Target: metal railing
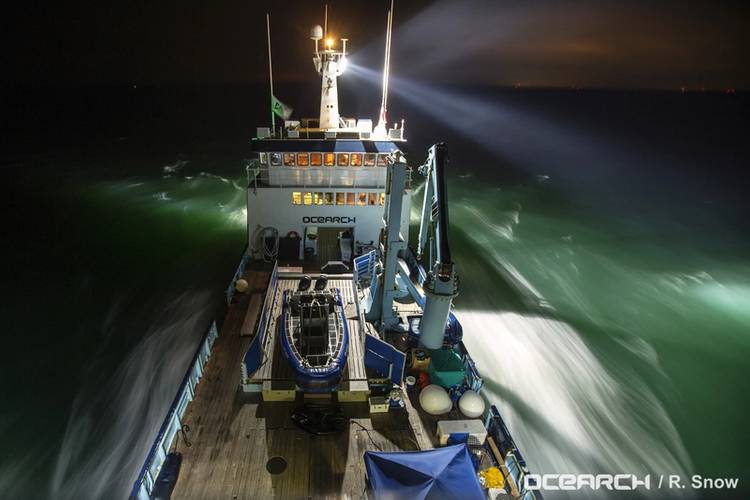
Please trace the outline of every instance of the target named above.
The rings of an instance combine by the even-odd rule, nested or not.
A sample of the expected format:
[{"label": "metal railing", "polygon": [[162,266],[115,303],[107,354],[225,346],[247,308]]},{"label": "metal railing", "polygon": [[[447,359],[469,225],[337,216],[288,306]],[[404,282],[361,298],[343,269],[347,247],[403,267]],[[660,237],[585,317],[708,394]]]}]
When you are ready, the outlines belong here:
[{"label": "metal railing", "polygon": [[524,478],[529,472],[526,462],[517,446],[498,409],[494,404],[489,409],[485,421],[485,426],[489,435],[493,438],[501,454],[502,459],[510,477],[515,484],[519,492],[520,496],[523,500],[542,500],[542,495],[537,491],[531,491],[526,489],[524,485]]},{"label": "metal railing", "polygon": [[225,293],[227,301],[227,305],[231,304],[233,298],[236,290],[236,281],[240,279],[244,272],[247,264],[250,259],[250,254],[248,245],[244,250],[239,264],[227,288]]},{"label": "metal railing", "polygon": [[213,321],[206,332],[194,356],[189,369],[184,378],[142,467],[131,491],[130,498],[140,500],[149,499],[159,473],[172,445],[176,434],[182,427],[181,420],[189,403],[194,399],[195,388],[202,376],[204,367],[210,356],[213,344],[218,335],[218,329],[215,321]]},{"label": "metal railing", "polygon": [[272,312],[275,306],[278,280],[278,262],[276,262],[273,269],[264,301],[263,306],[257,328],[257,332],[243,358],[241,366],[242,382],[244,384],[248,378],[254,374],[265,361],[265,356],[268,336],[266,334],[268,323],[270,321]]},{"label": "metal railing", "polygon": [[[256,189],[260,187],[291,188],[321,188],[342,189],[346,188],[379,189],[385,189],[387,180],[387,169],[383,167],[341,167],[335,166],[329,167],[261,166],[257,160],[251,160],[246,167],[248,178],[248,186]],[[407,171],[407,189],[411,186],[412,171],[409,167]]]}]

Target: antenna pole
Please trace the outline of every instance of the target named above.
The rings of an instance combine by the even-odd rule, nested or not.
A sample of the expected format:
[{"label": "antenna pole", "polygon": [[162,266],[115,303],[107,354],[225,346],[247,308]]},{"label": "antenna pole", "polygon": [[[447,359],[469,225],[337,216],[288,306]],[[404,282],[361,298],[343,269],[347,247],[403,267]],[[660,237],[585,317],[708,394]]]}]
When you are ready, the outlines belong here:
[{"label": "antenna pole", "polygon": [[275,135],[275,114],[273,110],[274,98],[272,67],[271,47],[270,28],[270,16],[267,12],[266,18],[267,24],[267,38],[268,50],[269,72],[269,76],[271,99],[271,116],[273,135]]},{"label": "antenna pole", "polygon": [[329,5],[325,4],[324,24],[324,41],[327,37],[327,28],[328,10],[328,6]]},{"label": "antenna pole", "polygon": [[394,0],[391,0],[391,7],[388,13],[386,36],[385,56],[382,81],[382,99],[379,119],[375,131],[379,135],[384,136],[387,132],[387,104],[389,77],[390,55],[391,45],[392,21],[394,6]]},{"label": "antenna pole", "polygon": [[394,0],[391,0],[391,7],[388,18],[387,36],[386,55],[386,60],[384,72],[383,104],[382,102],[384,112],[387,112],[387,108],[390,62],[391,47],[392,27],[392,22],[394,10]]}]

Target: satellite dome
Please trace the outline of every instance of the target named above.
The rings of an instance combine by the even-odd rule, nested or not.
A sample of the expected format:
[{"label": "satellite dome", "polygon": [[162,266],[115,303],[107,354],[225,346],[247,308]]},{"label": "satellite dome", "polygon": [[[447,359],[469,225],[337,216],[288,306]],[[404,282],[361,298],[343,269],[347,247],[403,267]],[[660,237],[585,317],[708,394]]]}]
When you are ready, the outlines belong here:
[{"label": "satellite dome", "polygon": [[485,409],[485,405],[484,401],[479,394],[472,390],[468,390],[460,397],[458,404],[460,410],[462,414],[469,418],[477,418],[483,415]]},{"label": "satellite dome", "polygon": [[433,384],[426,387],[420,392],[419,399],[420,404],[427,413],[434,415],[440,415],[449,412],[452,408],[452,402],[445,389],[437,385]]},{"label": "satellite dome", "polygon": [[319,25],[315,25],[311,30],[310,38],[313,40],[318,40],[322,39],[323,35],[323,30],[321,26]]}]

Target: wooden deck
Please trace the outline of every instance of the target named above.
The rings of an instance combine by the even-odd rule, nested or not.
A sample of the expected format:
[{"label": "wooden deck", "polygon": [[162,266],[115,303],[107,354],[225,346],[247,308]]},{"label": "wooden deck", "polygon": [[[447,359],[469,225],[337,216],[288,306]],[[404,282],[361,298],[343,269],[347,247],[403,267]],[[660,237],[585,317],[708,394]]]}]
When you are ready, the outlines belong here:
[{"label": "wooden deck", "polygon": [[[250,292],[239,295],[231,306],[195,394],[182,421],[191,429],[186,435],[187,440],[177,438],[174,449],[184,455],[181,471],[173,494],[174,498],[224,498],[231,499],[280,497],[313,498],[346,496],[356,498],[365,497],[365,472],[363,455],[366,450],[408,450],[433,448],[433,444],[423,425],[423,417],[407,400],[407,409],[369,416],[367,403],[338,403],[349,419],[348,429],[334,435],[316,436],[302,431],[291,422],[290,415],[295,406],[301,403],[299,395],[296,402],[278,402],[262,401],[259,394],[247,394],[240,390],[240,363],[252,339],[247,333],[248,325],[256,325],[259,311],[253,304],[253,295],[264,293],[268,278],[268,272],[248,271],[244,276],[250,284]],[[289,464],[284,472],[274,475],[265,470],[268,460],[279,455]],[[362,376],[357,367],[348,376]]]}]

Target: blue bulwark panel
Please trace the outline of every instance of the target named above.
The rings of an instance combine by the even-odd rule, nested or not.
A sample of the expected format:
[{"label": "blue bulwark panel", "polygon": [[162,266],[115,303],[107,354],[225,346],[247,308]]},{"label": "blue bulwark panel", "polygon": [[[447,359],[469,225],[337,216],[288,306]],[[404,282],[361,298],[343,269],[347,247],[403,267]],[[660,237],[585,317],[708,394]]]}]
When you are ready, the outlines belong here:
[{"label": "blue bulwark panel", "polygon": [[250,376],[256,372],[260,367],[263,357],[262,355],[261,340],[262,335],[256,335],[252,341],[250,346],[244,358],[246,373]]},{"label": "blue bulwark panel", "polygon": [[369,334],[365,335],[365,366],[374,370],[379,374],[390,379],[394,383],[399,385],[402,383],[406,357],[405,354],[386,342]]}]

